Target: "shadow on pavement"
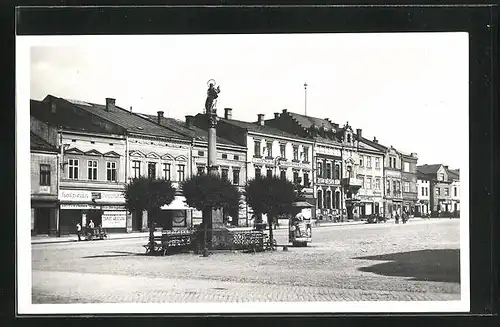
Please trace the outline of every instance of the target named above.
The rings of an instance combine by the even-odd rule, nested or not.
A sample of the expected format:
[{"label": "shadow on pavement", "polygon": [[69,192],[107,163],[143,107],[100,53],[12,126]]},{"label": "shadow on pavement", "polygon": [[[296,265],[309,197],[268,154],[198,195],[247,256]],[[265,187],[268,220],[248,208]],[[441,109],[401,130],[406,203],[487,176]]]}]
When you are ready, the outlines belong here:
[{"label": "shadow on pavement", "polygon": [[108,253],[117,253],[115,254],[103,254],[101,255],[85,256],[81,258],[104,258],[119,257],[136,256],[140,256],[145,254],[133,252],[117,251],[108,251]]},{"label": "shadow on pavement", "polygon": [[412,277],[412,280],[424,281],[447,282],[451,282],[460,283],[460,253],[459,249],[436,249],[434,250],[425,250],[370,256],[360,257],[354,258],[365,260],[390,261],[365,267],[358,268],[359,271],[375,273],[380,275],[404,277]]}]

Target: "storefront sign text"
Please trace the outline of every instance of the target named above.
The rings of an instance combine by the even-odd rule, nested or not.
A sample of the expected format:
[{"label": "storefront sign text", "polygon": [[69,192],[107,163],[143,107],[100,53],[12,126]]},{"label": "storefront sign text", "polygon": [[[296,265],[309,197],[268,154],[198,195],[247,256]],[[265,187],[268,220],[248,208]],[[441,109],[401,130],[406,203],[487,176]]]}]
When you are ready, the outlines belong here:
[{"label": "storefront sign text", "polygon": [[125,228],[126,226],[126,211],[103,211],[102,218],[101,216],[102,222],[102,228]]}]

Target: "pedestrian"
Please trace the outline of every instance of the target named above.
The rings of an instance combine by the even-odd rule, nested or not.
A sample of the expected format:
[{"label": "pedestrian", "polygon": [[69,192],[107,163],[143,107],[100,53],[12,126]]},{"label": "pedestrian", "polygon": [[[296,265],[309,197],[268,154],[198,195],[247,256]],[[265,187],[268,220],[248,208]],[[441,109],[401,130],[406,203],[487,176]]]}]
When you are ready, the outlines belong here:
[{"label": "pedestrian", "polygon": [[78,241],[81,241],[81,237],[82,227],[80,223],[77,223],[76,225],[77,231]]},{"label": "pedestrian", "polygon": [[89,228],[92,229],[94,229],[95,226],[93,221],[91,219],[89,223]]}]

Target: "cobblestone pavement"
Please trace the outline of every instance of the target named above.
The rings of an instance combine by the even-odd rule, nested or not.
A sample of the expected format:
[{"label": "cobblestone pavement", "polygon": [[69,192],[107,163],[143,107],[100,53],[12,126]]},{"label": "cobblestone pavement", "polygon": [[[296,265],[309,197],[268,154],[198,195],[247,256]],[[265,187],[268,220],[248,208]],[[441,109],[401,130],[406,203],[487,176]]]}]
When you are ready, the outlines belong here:
[{"label": "cobblestone pavement", "polygon": [[[459,220],[430,220],[398,225],[390,224],[357,225],[317,229],[313,230],[313,242],[307,247],[253,254],[222,252],[214,253],[207,258],[187,253],[164,257],[144,256],[142,246],[148,239],[112,240],[56,244],[32,244],[33,294],[33,303],[109,302],[202,302],[291,301],[424,300],[460,300],[459,265]],[[279,244],[285,244],[287,237],[286,231],[279,230],[275,233]]]}]

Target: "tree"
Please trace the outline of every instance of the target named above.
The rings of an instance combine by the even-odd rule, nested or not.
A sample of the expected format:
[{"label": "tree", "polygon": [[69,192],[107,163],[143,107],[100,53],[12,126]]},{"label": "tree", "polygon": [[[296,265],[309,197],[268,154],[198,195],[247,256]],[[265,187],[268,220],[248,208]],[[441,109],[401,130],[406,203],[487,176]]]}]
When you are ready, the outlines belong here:
[{"label": "tree", "polygon": [[246,186],[246,198],[247,202],[252,208],[256,216],[266,214],[269,228],[271,246],[273,243],[273,235],[272,222],[274,218],[280,215],[289,213],[291,208],[292,203],[296,200],[297,196],[295,192],[295,187],[293,183],[285,179],[274,176],[270,177],[259,177],[248,182]]},{"label": "tree", "polygon": [[148,210],[149,245],[152,250],[154,243],[154,235],[153,216],[159,212],[162,206],[170,204],[174,199],[175,195],[175,189],[172,185],[170,180],[149,178],[145,177],[138,178],[134,178],[126,187],[125,192],[125,206],[130,213],[140,211]]},{"label": "tree", "polygon": [[208,220],[212,209],[223,209],[231,214],[237,213],[238,212],[241,200],[241,193],[238,188],[226,179],[224,179],[217,175],[205,174],[200,174],[191,177],[181,184],[182,193],[186,199],[186,203],[191,207],[195,208],[203,212],[203,222],[205,229],[207,228],[210,223]]}]

